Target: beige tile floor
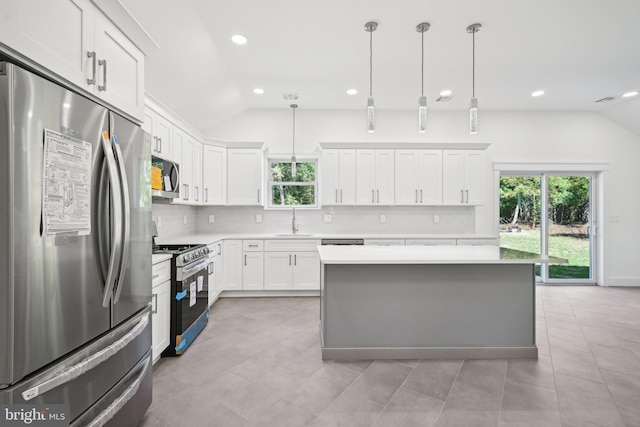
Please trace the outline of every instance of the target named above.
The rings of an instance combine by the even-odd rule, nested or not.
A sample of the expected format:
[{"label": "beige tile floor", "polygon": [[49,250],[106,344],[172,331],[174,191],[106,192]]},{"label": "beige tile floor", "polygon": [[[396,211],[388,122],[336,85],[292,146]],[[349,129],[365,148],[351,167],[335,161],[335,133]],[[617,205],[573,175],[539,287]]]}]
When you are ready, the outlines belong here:
[{"label": "beige tile floor", "polygon": [[145,427],[212,426],[472,426],[640,426],[640,288],[537,287],[537,320],[538,360],[452,360],[366,361],[344,362],[321,360],[318,327],[319,298],[258,298],[222,299],[215,304],[209,324],[191,348],[180,358],[161,359],[154,367],[153,403],[141,425]]}]

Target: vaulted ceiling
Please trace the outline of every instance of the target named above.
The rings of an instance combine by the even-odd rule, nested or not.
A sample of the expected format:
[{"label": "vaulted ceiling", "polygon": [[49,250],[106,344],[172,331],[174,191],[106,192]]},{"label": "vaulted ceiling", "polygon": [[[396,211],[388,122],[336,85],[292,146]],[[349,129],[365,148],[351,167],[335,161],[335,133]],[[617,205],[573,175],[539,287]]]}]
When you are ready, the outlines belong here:
[{"label": "vaulted ceiling", "polygon": [[[146,90],[204,133],[216,125],[248,109],[287,108],[291,102],[282,95],[298,93],[298,104],[306,109],[364,109],[369,90],[369,35],[364,28],[366,21],[377,21],[380,27],[373,33],[373,92],[377,109],[415,110],[421,91],[421,35],[415,30],[418,23],[429,22],[431,27],[424,35],[424,90],[430,110],[460,110],[468,108],[472,87],[472,36],[465,31],[468,25],[478,22],[483,27],[476,35],[476,94],[481,110],[517,110],[598,111],[640,135],[640,97],[622,98],[623,93],[640,90],[640,1],[636,0],[508,0],[394,0],[214,0],[121,0],[160,46],[160,50],[148,56],[146,63]],[[230,35],[243,33],[249,41],[241,46],[231,42]],[[453,90],[452,100],[436,102],[441,90]],[[544,96],[531,97],[532,91],[544,90]],[[357,95],[346,95],[347,89],[358,89]],[[263,88],[263,95],[253,94],[253,88]],[[614,98],[606,102],[595,102],[606,97]]]}]

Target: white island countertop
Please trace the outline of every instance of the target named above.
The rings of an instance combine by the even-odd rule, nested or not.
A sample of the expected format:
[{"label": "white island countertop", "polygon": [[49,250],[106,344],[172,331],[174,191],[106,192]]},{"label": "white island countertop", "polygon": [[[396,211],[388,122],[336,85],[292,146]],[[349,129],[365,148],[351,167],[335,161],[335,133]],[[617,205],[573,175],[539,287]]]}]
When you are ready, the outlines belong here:
[{"label": "white island countertop", "polygon": [[489,245],[468,246],[446,245],[436,246],[317,246],[321,263],[326,264],[523,264],[546,263],[567,263],[566,259],[532,253]]}]

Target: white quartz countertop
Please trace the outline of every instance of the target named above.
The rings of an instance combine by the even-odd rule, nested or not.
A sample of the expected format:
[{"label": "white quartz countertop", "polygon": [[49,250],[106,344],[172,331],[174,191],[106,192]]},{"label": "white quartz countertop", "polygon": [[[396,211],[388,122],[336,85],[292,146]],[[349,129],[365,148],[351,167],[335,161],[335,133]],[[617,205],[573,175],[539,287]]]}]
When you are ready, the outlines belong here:
[{"label": "white quartz countertop", "polygon": [[474,235],[452,234],[376,234],[372,233],[352,234],[322,233],[317,233],[309,234],[301,232],[295,235],[284,233],[231,233],[223,234],[217,233],[213,234],[205,233],[190,234],[166,239],[159,236],[155,239],[158,244],[210,244],[225,239],[301,239],[307,240],[334,239],[443,239],[498,239],[498,235]]},{"label": "white quartz countertop", "polygon": [[546,263],[567,263],[566,259],[558,258],[489,245],[469,246],[445,245],[437,246],[317,246],[322,264],[523,264]]}]

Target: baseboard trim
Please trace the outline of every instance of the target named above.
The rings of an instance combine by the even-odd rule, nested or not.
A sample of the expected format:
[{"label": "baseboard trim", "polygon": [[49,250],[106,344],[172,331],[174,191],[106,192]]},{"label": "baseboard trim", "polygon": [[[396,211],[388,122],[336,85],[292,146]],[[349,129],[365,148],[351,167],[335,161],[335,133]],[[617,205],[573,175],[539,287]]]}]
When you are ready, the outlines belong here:
[{"label": "baseboard trim", "polygon": [[535,346],[531,347],[442,347],[402,348],[398,347],[390,348],[328,348],[322,347],[322,360],[368,360],[391,359],[508,359],[512,358],[517,359],[538,359],[538,348]]},{"label": "baseboard trim", "polygon": [[320,291],[304,290],[293,290],[271,291],[261,291],[257,290],[255,291],[222,291],[218,298],[237,297],[241,298],[244,297],[317,297],[320,295]]}]

